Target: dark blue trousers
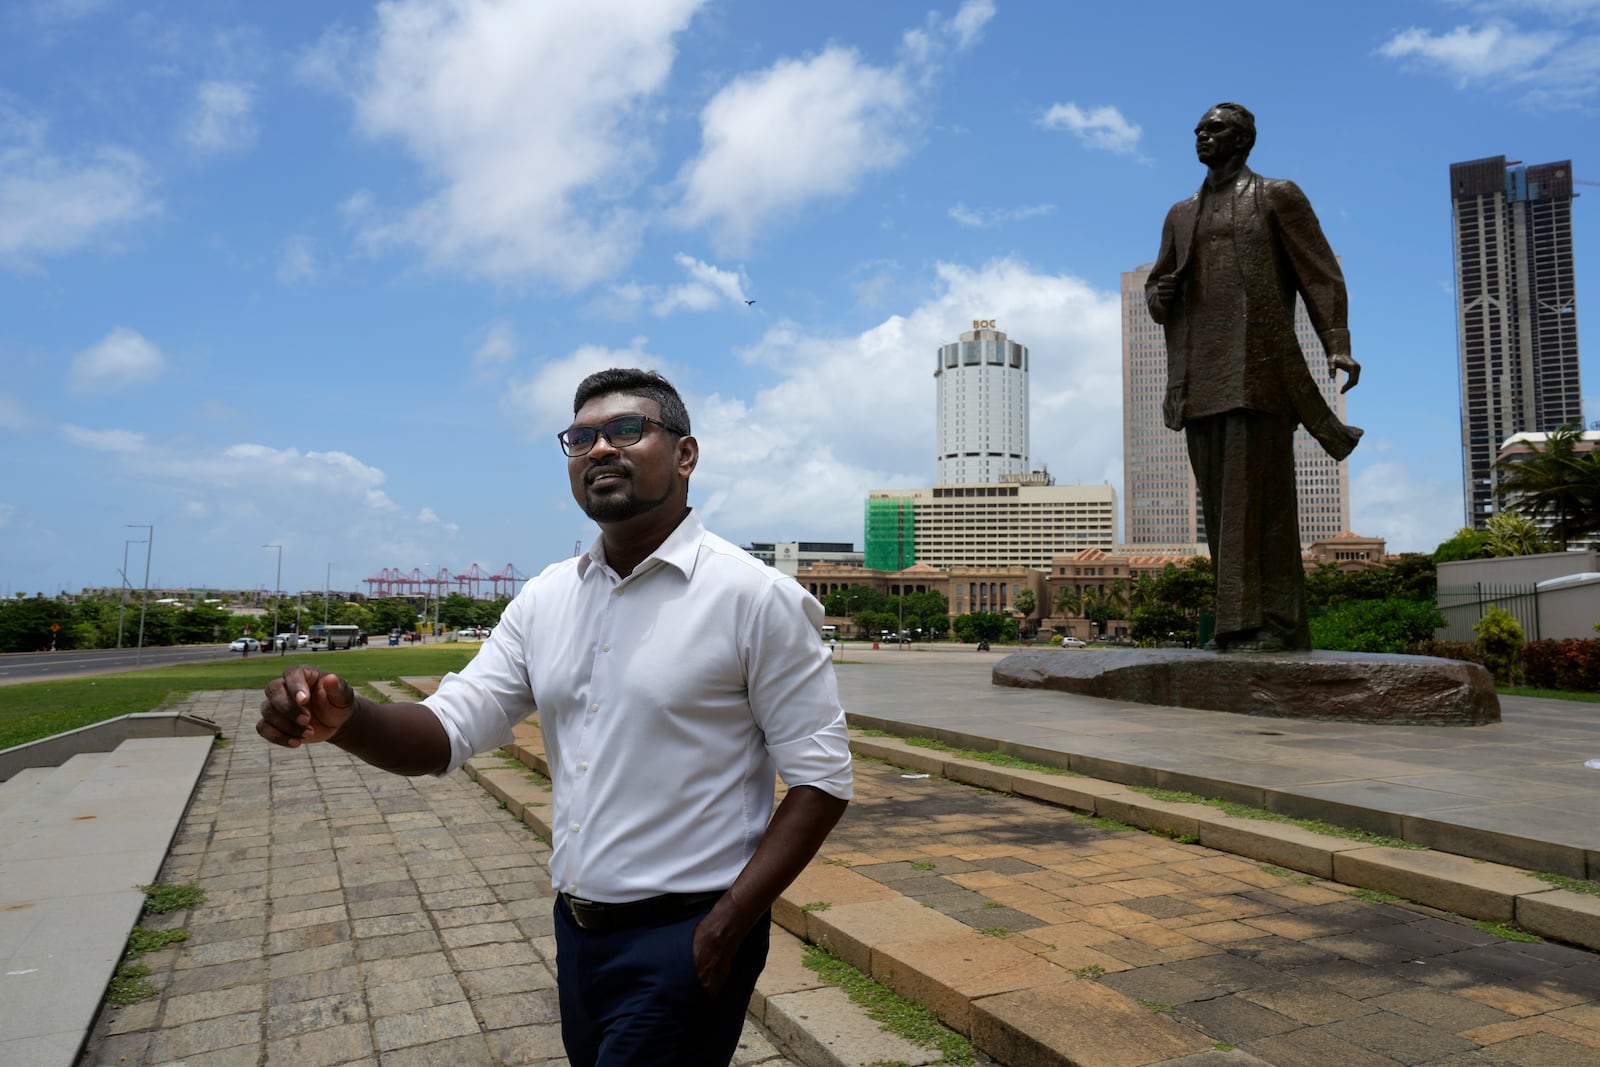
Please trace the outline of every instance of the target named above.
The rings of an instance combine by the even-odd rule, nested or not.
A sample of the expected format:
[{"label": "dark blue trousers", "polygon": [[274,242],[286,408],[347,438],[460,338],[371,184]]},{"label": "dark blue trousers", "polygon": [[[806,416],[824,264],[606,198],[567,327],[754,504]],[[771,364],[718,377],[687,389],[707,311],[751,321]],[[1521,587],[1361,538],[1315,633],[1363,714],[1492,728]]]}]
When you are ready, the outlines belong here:
[{"label": "dark blue trousers", "polygon": [[771,919],[759,920],[739,950],[731,975],[717,997],[709,996],[699,982],[692,958],[692,934],[711,904],[672,921],[601,933],[579,929],[559,897],[554,908],[558,987],[563,1041],[571,1067],[726,1067],[735,1053],[754,985],[767,959]]}]

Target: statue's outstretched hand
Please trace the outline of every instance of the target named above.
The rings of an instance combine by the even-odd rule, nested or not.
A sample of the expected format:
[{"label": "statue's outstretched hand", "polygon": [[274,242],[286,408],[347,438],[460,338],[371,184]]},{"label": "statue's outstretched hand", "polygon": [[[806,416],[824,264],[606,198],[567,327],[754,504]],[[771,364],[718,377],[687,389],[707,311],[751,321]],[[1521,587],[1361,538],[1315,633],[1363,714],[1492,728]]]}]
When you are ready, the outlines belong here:
[{"label": "statue's outstretched hand", "polygon": [[1351,356],[1347,354],[1329,355],[1328,362],[1330,377],[1336,377],[1340,368],[1348,372],[1348,380],[1341,389],[1340,393],[1346,393],[1358,383],[1360,375],[1360,364]]}]

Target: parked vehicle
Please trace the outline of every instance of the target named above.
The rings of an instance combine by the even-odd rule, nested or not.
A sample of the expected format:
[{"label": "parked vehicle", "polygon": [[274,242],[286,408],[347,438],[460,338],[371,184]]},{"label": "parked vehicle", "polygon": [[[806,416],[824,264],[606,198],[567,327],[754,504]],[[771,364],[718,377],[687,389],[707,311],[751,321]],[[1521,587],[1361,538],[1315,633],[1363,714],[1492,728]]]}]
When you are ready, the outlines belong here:
[{"label": "parked vehicle", "polygon": [[316,624],[309,627],[309,648],[314,651],[318,650],[349,649],[355,647],[361,634],[360,628],[356,625],[338,624],[323,625]]},{"label": "parked vehicle", "polygon": [[1068,636],[1063,639],[1062,643],[1062,647],[1069,648],[1086,648],[1088,643],[1075,637]]},{"label": "parked vehicle", "polygon": [[230,643],[229,648],[232,651],[239,651],[246,654],[250,652],[260,651],[261,646],[259,640],[253,637],[244,636],[236,639]]}]

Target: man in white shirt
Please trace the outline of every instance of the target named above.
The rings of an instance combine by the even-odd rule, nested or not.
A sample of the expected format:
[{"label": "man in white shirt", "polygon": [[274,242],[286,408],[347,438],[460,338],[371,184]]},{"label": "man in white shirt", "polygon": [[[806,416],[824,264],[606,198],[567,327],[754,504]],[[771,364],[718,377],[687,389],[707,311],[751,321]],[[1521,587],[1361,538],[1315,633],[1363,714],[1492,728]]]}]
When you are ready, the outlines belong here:
[{"label": "man in white shirt", "polygon": [[[573,1067],[729,1063],[735,1050],[748,999],[766,956],[770,905],[820,848],[851,797],[850,755],[828,649],[818,638],[823,609],[793,581],[707,531],[687,504],[688,481],[699,455],[686,410],[673,387],[654,372],[615,368],[589,377],[577,388],[573,425],[559,435],[575,498],[602,531],[585,555],[552,566],[523,586],[476,657],[421,704],[379,705],[356,695],[342,679],[308,666],[294,667],[268,685],[257,733],[286,748],[327,740],[378,767],[404,774],[442,774],[510,740],[512,724],[538,713],[553,777],[555,926],[563,1037]],[[786,798],[773,813],[774,773],[788,784]]]}]

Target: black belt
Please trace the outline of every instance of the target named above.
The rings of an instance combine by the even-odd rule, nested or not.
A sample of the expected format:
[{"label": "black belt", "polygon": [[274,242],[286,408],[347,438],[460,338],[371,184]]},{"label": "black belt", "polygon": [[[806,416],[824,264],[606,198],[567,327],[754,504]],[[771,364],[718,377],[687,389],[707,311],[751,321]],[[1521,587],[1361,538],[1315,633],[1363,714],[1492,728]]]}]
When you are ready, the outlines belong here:
[{"label": "black belt", "polygon": [[563,893],[557,894],[576,925],[583,931],[601,933],[663,922],[674,919],[714,902],[723,895],[723,891],[687,894],[667,894],[626,903],[605,903],[585,900]]}]

